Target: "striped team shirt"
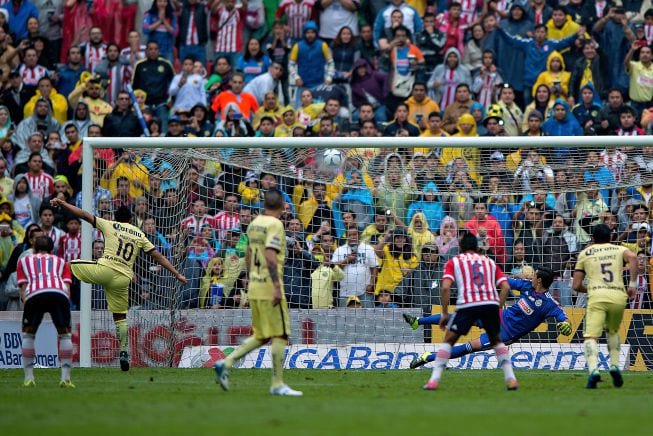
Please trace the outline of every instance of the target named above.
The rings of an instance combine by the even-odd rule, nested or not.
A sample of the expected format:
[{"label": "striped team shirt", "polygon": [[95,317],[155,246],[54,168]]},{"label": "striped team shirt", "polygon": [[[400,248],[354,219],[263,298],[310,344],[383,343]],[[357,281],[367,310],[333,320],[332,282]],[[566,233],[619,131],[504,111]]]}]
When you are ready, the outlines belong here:
[{"label": "striped team shirt", "polygon": [[205,215],[198,219],[194,214],[182,220],[180,224],[182,230],[188,229],[191,235],[199,235],[203,226],[208,226],[215,229],[215,218],[208,215]]},{"label": "striped team shirt", "polygon": [[54,243],[54,247],[53,254],[60,257],[64,253],[59,252],[59,246],[61,238],[66,234],[63,230],[53,226],[50,230],[45,233]]},{"label": "striped team shirt", "polygon": [[461,5],[461,18],[463,18],[465,23],[470,23],[474,22],[478,18],[478,14],[482,6],[482,2],[478,0],[459,0]]},{"label": "striped team shirt", "polygon": [[282,0],[275,14],[275,19],[280,20],[285,16],[287,19],[287,24],[290,29],[290,36],[294,39],[301,39],[303,35],[303,26],[312,18],[315,2],[315,0],[301,0],[299,3],[294,0]]},{"label": "striped team shirt", "polygon": [[448,261],[445,265],[443,279],[449,279],[456,283],[458,291],[458,295],[456,304],[458,308],[489,304],[499,304],[499,295],[496,289],[501,283],[507,280],[499,266],[491,259],[480,254],[467,252],[456,256]]},{"label": "striped team shirt", "polygon": [[625,172],[625,163],[627,159],[627,155],[619,150],[617,150],[609,154],[607,150],[603,150],[600,155],[600,161],[601,165],[606,167],[611,172],[617,183],[623,179]]},{"label": "striped team shirt", "polygon": [[88,71],[89,71],[93,74],[95,73],[95,69],[101,60],[106,57],[106,49],[107,45],[103,43],[98,46],[93,46],[89,43],[82,44],[84,51],[84,65]]},{"label": "striped team shirt", "polygon": [[246,15],[242,8],[234,8],[230,11],[221,5],[213,16],[213,19],[217,21],[217,34],[215,48],[215,53],[228,53],[241,52],[243,48],[242,39],[243,26]]},{"label": "striped team shirt", "polygon": [[48,76],[48,72],[46,68],[40,65],[36,65],[35,67],[28,67],[24,64],[22,64],[19,69],[19,73],[22,78],[24,86],[37,86],[40,79],[44,77]]},{"label": "striped team shirt", "polygon": [[497,73],[489,73],[485,72],[481,74],[482,86],[478,94],[477,98],[478,102],[482,104],[486,109],[490,107],[493,103],[495,92],[495,86],[497,77]]},{"label": "striped team shirt", "polygon": [[225,211],[223,211],[214,216],[214,225],[215,229],[219,231],[219,240],[223,241],[226,235],[226,231],[230,230],[239,225],[239,216],[237,213],[233,214],[230,214]]},{"label": "striped team shirt", "polygon": [[442,86],[442,95],[440,105],[441,109],[444,111],[448,105],[452,104],[455,101],[456,87],[459,83],[455,77],[455,70],[453,69],[446,68],[445,76],[445,80]]},{"label": "striped team shirt", "polygon": [[76,234],[67,233],[62,236],[59,242],[59,253],[63,254],[63,258],[67,261],[71,261],[79,259],[81,256],[81,231]]},{"label": "striped team shirt", "polygon": [[52,195],[54,192],[54,180],[50,175],[43,171],[38,174],[34,174],[30,172],[25,173],[28,182],[33,195],[41,199],[48,196]]},{"label": "striped team shirt", "polygon": [[124,85],[125,81],[123,80],[122,73],[124,69],[124,66],[117,63],[117,64],[113,66],[109,66],[107,70],[108,78],[109,81],[105,98],[109,103],[115,106],[117,99],[118,94],[124,89]]},{"label": "striped team shirt", "polygon": [[38,253],[25,256],[18,261],[17,270],[17,281],[18,285],[26,284],[25,295],[26,300],[39,293],[46,292],[57,292],[69,297],[66,285],[71,283],[72,279],[69,264],[59,257],[51,254]]},{"label": "striped team shirt", "polygon": [[139,49],[135,57],[132,51],[131,47],[126,47],[120,51],[120,56],[126,59],[130,63],[127,65],[123,65],[121,73],[122,79],[122,83],[123,89],[127,84],[131,84],[131,82],[133,71],[133,65],[139,60],[145,58],[145,53],[146,45],[140,45]]}]

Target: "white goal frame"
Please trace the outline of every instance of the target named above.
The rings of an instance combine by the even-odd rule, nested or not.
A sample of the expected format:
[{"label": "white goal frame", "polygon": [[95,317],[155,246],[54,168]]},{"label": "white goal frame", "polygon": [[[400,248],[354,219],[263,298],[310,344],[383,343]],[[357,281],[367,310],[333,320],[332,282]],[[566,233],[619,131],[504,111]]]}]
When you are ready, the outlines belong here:
[{"label": "white goal frame", "polygon": [[[254,146],[258,148],[312,148],[319,149],[338,148],[339,145],[346,144],[347,148],[442,147],[464,148],[521,147],[534,148],[543,147],[550,148],[558,146],[584,148],[630,146],[634,147],[653,146],[653,136],[594,136],[560,137],[544,136],[536,137],[521,136],[515,137],[378,137],[371,138],[353,137],[316,138],[312,137],[294,138],[241,137],[235,138],[224,137],[198,138],[128,138],[88,137],[83,138],[82,187],[82,209],[93,212],[93,180],[94,148],[170,149],[211,148],[246,148]],[[91,367],[91,285],[82,282],[80,300],[80,367]],[[84,221],[82,229],[82,258],[90,260],[92,249],[92,227]]]}]

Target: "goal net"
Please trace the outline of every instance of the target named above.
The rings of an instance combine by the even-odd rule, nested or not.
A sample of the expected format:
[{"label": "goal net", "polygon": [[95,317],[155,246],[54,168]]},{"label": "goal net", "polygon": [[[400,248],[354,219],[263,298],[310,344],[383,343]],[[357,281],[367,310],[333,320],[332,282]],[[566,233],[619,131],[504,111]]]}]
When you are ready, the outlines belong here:
[{"label": "goal net", "polygon": [[[153,244],[189,279],[182,285],[145,253],[139,253],[129,293],[130,355],[134,366],[210,366],[251,334],[245,259],[248,225],[261,210],[263,192],[274,187],[283,192],[286,259],[282,281],[291,316],[291,336],[285,366],[296,368],[407,368],[411,360],[443,340],[438,325],[420,325],[414,330],[403,317],[440,314],[440,282],[445,262],[458,252],[458,238],[465,229],[477,236],[480,250],[495,260],[510,277],[528,280],[539,266],[551,269],[555,278],[550,290],[572,323],[572,335],[561,335],[551,317],[511,346],[515,368],[583,369],[582,334],[586,297],[570,289],[576,254],[590,242],[593,225],[607,223],[617,241],[638,253],[641,270],[637,299],[630,303],[621,330],[623,368],[653,369],[653,345],[649,336],[653,318],[649,275],[651,246],[649,202],[653,193],[653,143],[646,138],[527,138],[229,138],[137,139],[86,138],[83,201],[86,209],[110,220],[116,208],[125,204],[133,211],[133,223],[142,229]],[[94,286],[82,289],[80,365],[117,366],[118,344],[102,287]],[[497,364],[489,351],[451,361],[455,368],[487,368]],[[102,233],[85,228],[83,258],[102,255]],[[242,367],[268,367],[272,362],[266,347],[242,360]],[[506,305],[518,304],[525,313],[533,308],[514,291]],[[461,342],[477,337],[483,332],[475,328]],[[452,290],[451,305],[458,294]]]}]

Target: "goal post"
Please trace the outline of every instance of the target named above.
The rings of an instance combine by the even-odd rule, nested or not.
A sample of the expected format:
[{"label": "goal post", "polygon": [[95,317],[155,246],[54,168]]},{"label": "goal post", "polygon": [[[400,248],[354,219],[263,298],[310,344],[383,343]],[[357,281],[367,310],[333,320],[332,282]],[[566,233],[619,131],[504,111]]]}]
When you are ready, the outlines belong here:
[{"label": "goal post", "polygon": [[[336,149],[342,152],[345,159],[355,156],[361,168],[367,168],[383,149],[398,149],[401,161],[401,179],[415,181],[417,173],[407,169],[415,154],[412,149],[425,149],[424,157],[432,151],[438,155],[438,180],[446,181],[447,186],[438,186],[438,201],[444,205],[444,196],[455,202],[455,194],[446,192],[450,184],[455,184],[455,171],[450,162],[440,162],[442,149],[477,150],[485,156],[483,161],[465,156],[464,171],[477,173],[473,189],[461,188],[461,192],[472,198],[486,198],[496,193],[490,190],[487,180],[493,173],[486,160],[497,151],[504,159],[520,150],[524,152],[517,164],[521,175],[515,177],[515,170],[509,171],[514,179],[504,194],[514,196],[514,201],[534,191],[527,188],[529,179],[543,181],[538,190],[553,196],[562,192],[583,193],[590,183],[583,179],[584,159],[589,150],[599,153],[604,149],[629,148],[632,155],[641,154],[642,147],[653,147],[653,137],[645,136],[626,137],[610,136],[544,137],[448,137],[418,138],[400,137],[268,138],[264,137],[158,138],[126,138],[88,137],[83,140],[82,185],[82,208],[87,211],[95,211],[94,192],[97,187],[94,178],[95,152],[104,148],[133,150],[140,158],[152,153],[175,155],[174,170],[170,182],[176,183],[182,193],[190,192],[186,180],[190,159],[196,158],[206,160],[221,168],[230,167],[239,169],[238,179],[244,180],[248,172],[259,174],[270,172],[295,184],[310,170],[315,183],[331,184],[337,176],[342,176],[341,185],[351,188],[342,167],[334,168],[321,161],[322,150]],[[404,354],[432,348],[427,345],[437,336],[436,327],[428,333],[414,332],[400,319],[403,312],[419,314],[422,307],[403,303],[393,309],[371,309],[380,319],[358,315],[343,308],[317,309],[302,306],[293,310],[293,329],[301,327],[294,343],[331,343],[335,345],[368,345],[374,349],[374,329],[386,329],[383,337],[389,351]],[[198,347],[207,343],[201,338],[175,338],[175,329],[185,329],[196,315],[207,331],[216,331],[222,327],[242,324],[248,319],[240,309],[200,309],[178,306],[177,296],[173,296],[167,308],[142,314],[145,323],[157,317],[171,324],[170,332],[149,330],[147,339],[160,341],[157,349],[148,349],[148,353],[168,354],[165,364],[178,363],[180,351],[186,345]],[[80,304],[80,367],[88,367],[98,364],[93,362],[92,337],[95,322],[91,286],[82,282]],[[573,314],[574,333],[571,338],[559,338],[560,354],[578,352],[563,347],[574,342],[579,345],[583,310],[568,306],[566,312]],[[637,181],[624,178],[606,184],[602,178],[600,189],[616,191],[621,188],[638,188],[645,182],[653,182],[653,173],[640,171]],[[556,342],[557,335],[543,331],[517,349],[538,351],[541,344]],[[637,355],[624,356],[626,367],[638,359],[653,359],[652,341],[645,335],[638,338],[638,344],[649,348],[645,355],[637,348]],[[90,259],[92,255],[93,231],[90,225],[82,223],[82,259]],[[653,316],[653,311],[633,311],[627,318],[628,322],[637,322],[642,335]],[[552,179],[561,169],[580,176],[580,185],[556,185]],[[375,195],[371,195],[372,204],[367,204],[368,224],[373,224],[374,214],[386,207]],[[284,150],[273,163],[274,157],[242,158],[258,150]],[[535,169],[524,166],[527,150],[539,151],[542,161],[533,162]],[[568,149],[569,160],[546,161],[546,156],[552,156],[556,149]],[[414,199],[421,198],[427,187],[412,184],[410,193]],[[358,330],[348,334],[341,333],[340,328],[352,328],[359,320],[369,331]],[[321,339],[313,340],[317,328],[332,329]],[[291,357],[299,367],[302,349],[294,348]],[[387,173],[383,172],[369,179],[376,185],[385,179]],[[628,325],[621,330],[622,343],[628,342],[629,329]],[[186,198],[180,198],[175,217],[186,207]],[[228,333],[228,338],[237,338],[245,333],[236,329]],[[422,343],[422,347],[404,348],[401,342]],[[407,231],[410,227],[405,209],[401,217]],[[221,343],[225,340],[213,338],[211,345],[235,345]],[[287,186],[286,195],[293,200],[293,186]],[[347,353],[357,359],[357,350],[348,349]],[[177,265],[187,259],[182,254],[176,258]],[[335,206],[333,214],[349,211]],[[460,229],[466,220],[462,215],[458,219]],[[244,322],[230,324],[235,316]],[[503,246],[504,251],[512,252],[512,246]],[[307,149],[315,159],[306,159]],[[372,150],[369,155],[356,150],[364,150]],[[453,152],[454,159],[464,154]],[[570,225],[581,225],[571,219]],[[229,154],[224,150],[239,150]],[[384,345],[378,344],[382,352]]]}]

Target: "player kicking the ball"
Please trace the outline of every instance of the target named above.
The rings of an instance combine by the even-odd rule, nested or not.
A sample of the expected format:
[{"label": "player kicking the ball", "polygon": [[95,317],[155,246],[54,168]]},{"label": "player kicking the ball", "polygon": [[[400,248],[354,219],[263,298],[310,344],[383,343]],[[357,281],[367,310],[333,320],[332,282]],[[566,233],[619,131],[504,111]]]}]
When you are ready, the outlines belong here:
[{"label": "player kicking the ball", "polygon": [[284,356],[290,330],[290,323],[287,305],[283,287],[282,279],[286,248],[284,225],[279,219],[283,211],[283,198],[279,190],[271,189],[266,192],[263,201],[264,211],[248,225],[247,235],[249,240],[246,252],[246,265],[249,277],[248,296],[251,305],[253,335],[245,340],[239,347],[224,359],[215,363],[216,381],[225,391],[229,389],[228,378],[228,371],[233,365],[235,361],[270,341],[272,354],[272,382],[270,390],[271,395],[294,396],[302,396],[303,392],[294,390],[284,384],[282,377]]},{"label": "player kicking the ball", "polygon": [[[557,327],[561,334],[568,336],[572,331],[571,325],[565,313],[554,298],[548,293],[548,289],[555,278],[553,273],[549,268],[539,267],[531,280],[515,279],[508,278],[509,288],[520,291],[520,299],[513,305],[501,311],[501,319],[500,339],[508,345],[517,341],[522,337],[532,331],[549,317],[555,318],[557,322]],[[463,344],[454,346],[451,353],[451,358],[457,358],[478,351],[484,351],[490,349],[490,341],[488,336],[485,332],[478,338]],[[438,324],[441,318],[440,314],[423,317],[417,317],[407,314],[402,315],[406,321],[413,329],[417,329],[419,325]],[[436,353],[428,352],[415,359],[409,364],[412,370],[436,359]]]},{"label": "player kicking the ball", "polygon": [[128,330],[127,321],[129,285],[133,275],[133,267],[139,252],[142,249],[158,263],[172,273],[177,280],[186,283],[187,279],[160,253],[156,249],[139,228],[130,224],[132,217],[130,210],[124,206],[119,207],[115,212],[115,221],[110,221],[97,217],[58,198],[50,200],[53,206],[61,206],[73,215],[86,221],[103,232],[105,243],[105,248],[102,257],[96,261],[76,260],[71,262],[71,270],[74,276],[87,283],[97,284],[104,287],[109,312],[112,312],[120,345],[120,366],[123,371],[129,371],[128,338]]},{"label": "player kicking the ball", "polygon": [[[480,321],[487,334],[490,346],[494,349],[498,363],[503,371],[507,389],[515,390],[519,387],[511,364],[509,349],[500,339],[500,312],[499,308],[503,305],[510,289],[507,280],[499,266],[492,259],[478,253],[478,244],[476,236],[466,232],[459,243],[462,253],[449,260],[445,265],[441,291],[442,313],[439,324],[441,329],[446,330],[444,341],[438,349],[432,374],[427,383],[422,388],[426,390],[438,390],[440,378],[450,358],[452,349],[459,337],[468,333],[472,326]],[[458,289],[457,308],[454,314],[449,318],[448,308],[450,289],[455,280]],[[498,286],[501,290],[499,295],[496,290]]]}]

